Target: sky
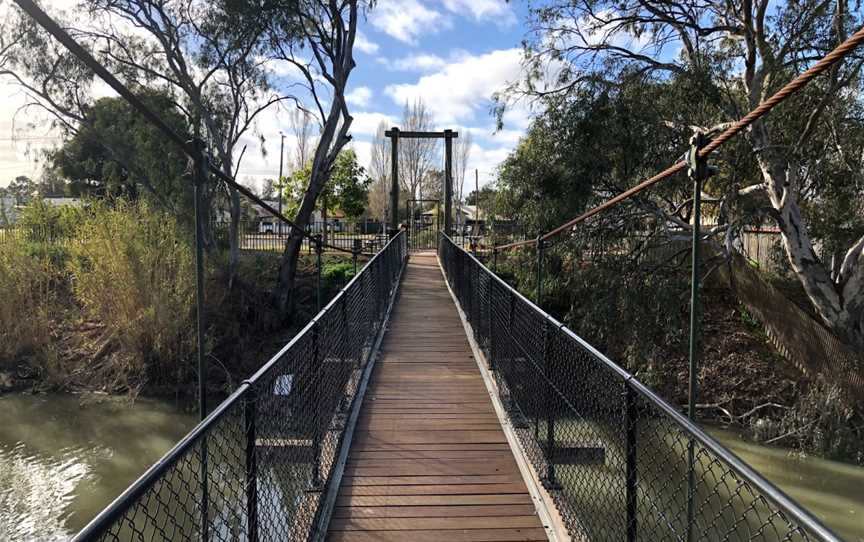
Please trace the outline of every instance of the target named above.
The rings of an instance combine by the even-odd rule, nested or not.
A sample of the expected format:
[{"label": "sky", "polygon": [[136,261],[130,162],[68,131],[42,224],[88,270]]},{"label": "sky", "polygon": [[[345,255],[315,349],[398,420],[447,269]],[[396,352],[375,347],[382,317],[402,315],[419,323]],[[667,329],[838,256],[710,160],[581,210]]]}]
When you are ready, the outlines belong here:
[{"label": "sky", "polygon": [[[380,0],[361,22],[355,50],[356,67],[350,76],[347,98],[354,121],[352,126],[353,146],[363,165],[368,164],[371,140],[380,121],[384,120],[388,126],[397,126],[406,101],[422,98],[432,112],[435,130],[453,129],[463,134],[470,131],[474,140],[468,170],[478,169],[481,185],[493,178],[496,167],[514,147],[530,122],[527,109],[518,107],[507,113],[503,130],[497,132],[491,110],[493,94],[521,76],[521,41],[524,36],[524,3],[499,0]],[[34,113],[16,111],[24,101],[24,95],[12,85],[1,84],[0,94],[8,97],[0,107],[0,186],[6,185],[17,175],[39,176],[38,149],[59,143],[57,137],[47,127],[23,128]],[[274,111],[260,117],[256,130],[264,139],[263,149],[257,134],[249,133],[238,148],[248,145],[237,177],[244,184],[258,186],[266,178],[278,175],[280,131],[290,132],[287,111]],[[68,5],[69,0],[56,0],[47,4],[50,13],[52,3]]]}]

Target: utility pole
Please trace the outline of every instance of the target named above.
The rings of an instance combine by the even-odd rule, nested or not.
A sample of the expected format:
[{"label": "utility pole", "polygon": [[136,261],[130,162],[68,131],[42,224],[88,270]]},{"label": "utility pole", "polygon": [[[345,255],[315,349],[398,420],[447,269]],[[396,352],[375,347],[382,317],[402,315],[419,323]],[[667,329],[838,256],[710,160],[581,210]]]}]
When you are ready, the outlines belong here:
[{"label": "utility pole", "polygon": [[480,236],[480,227],[479,223],[480,217],[480,204],[479,181],[479,170],[475,168],[475,222],[477,225],[477,235]]},{"label": "utility pole", "polygon": [[[279,214],[282,214],[282,204],[283,194],[282,189],[283,167],[284,147],[284,143],[285,135],[280,131],[281,142],[280,143],[280,159],[279,166],[278,189],[278,208]],[[281,232],[281,225],[280,223],[279,231]]]}]

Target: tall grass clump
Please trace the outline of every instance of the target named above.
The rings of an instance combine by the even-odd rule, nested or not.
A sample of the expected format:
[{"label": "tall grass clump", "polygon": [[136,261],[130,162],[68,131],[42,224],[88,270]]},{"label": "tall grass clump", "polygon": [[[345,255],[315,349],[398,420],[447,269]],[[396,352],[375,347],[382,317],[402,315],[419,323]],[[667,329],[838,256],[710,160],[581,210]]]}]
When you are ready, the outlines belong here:
[{"label": "tall grass clump", "polygon": [[0,368],[8,367],[22,358],[37,353],[49,343],[51,306],[55,290],[55,274],[50,259],[33,252],[26,242],[10,239],[0,244]]},{"label": "tall grass clump", "polygon": [[187,366],[186,362],[194,346],[193,324],[194,270],[188,232],[179,225],[175,218],[144,203],[115,202],[111,206],[99,204],[93,206],[78,227],[76,243],[72,244],[69,267],[74,295],[85,317],[103,325],[115,350],[111,358],[112,370],[122,372],[131,386],[144,384],[144,379],[151,384],[181,381]]}]

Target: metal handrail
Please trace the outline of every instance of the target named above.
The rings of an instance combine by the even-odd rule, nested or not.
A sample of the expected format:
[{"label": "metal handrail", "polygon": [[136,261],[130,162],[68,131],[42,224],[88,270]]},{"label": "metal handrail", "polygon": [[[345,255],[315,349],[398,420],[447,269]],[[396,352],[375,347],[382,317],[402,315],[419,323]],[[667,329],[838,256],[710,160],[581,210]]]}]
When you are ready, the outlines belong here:
[{"label": "metal handrail", "polygon": [[239,387],[154,464],[72,538],[73,542],[82,542],[96,539],[108,529],[148,490],[198,442],[218,421],[248,393],[251,387],[277,364],[283,356],[310,333],[322,316],[330,311],[345,296],[347,291],[395,243],[403,243],[404,231],[395,236],[376,254],[361,269],[333,298],[329,303],[298,332],[295,336],[248,379],[243,381]]},{"label": "metal handrail", "polygon": [[804,509],[783,491],[762,476],[731,451],[725,447],[641,382],[632,374],[614,362],[552,316],[547,313],[492,271],[472,254],[462,248],[443,232],[441,234],[442,243],[448,243],[499,285],[576,343],[596,360],[600,362],[604,368],[614,373],[623,380],[624,384],[673,421],[681,430],[707,450],[721,459],[743,480],[757,490],[780,510],[791,518],[810,534],[825,542],[843,542],[836,534],[808,511]]}]

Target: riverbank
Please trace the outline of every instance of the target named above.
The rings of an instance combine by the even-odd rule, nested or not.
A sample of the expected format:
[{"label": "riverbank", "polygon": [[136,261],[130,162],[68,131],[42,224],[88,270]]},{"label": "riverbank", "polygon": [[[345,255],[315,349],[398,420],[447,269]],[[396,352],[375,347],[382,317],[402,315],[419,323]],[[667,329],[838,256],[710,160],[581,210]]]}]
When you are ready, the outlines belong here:
[{"label": "riverbank", "polygon": [[[149,328],[145,336],[128,336],[126,330],[93,315],[75,295],[70,277],[59,264],[53,272],[60,278],[54,281],[50,294],[39,301],[50,306],[50,314],[45,325],[50,331],[39,344],[20,349],[11,359],[0,356],[0,394],[62,392],[77,393],[96,392],[117,395],[159,397],[192,403],[197,389],[197,373],[194,340],[194,305],[191,299],[180,313],[148,316],[161,311],[158,294],[151,305],[141,301],[136,292],[118,291],[114,295],[129,297],[117,302],[140,305],[141,325]],[[278,314],[273,305],[272,294],[278,275],[280,254],[273,252],[246,252],[241,254],[239,270],[230,289],[221,256],[216,255],[208,268],[205,297],[206,303],[207,388],[212,395],[226,395],[264,363],[295,335],[316,312],[317,276],[314,256],[304,254],[300,260],[296,284],[297,310],[291,322]],[[322,298],[325,303],[352,277],[354,271],[350,256],[327,254],[324,259]],[[25,310],[15,318],[29,318]],[[153,347],[153,343],[162,344],[162,349]]]}]

